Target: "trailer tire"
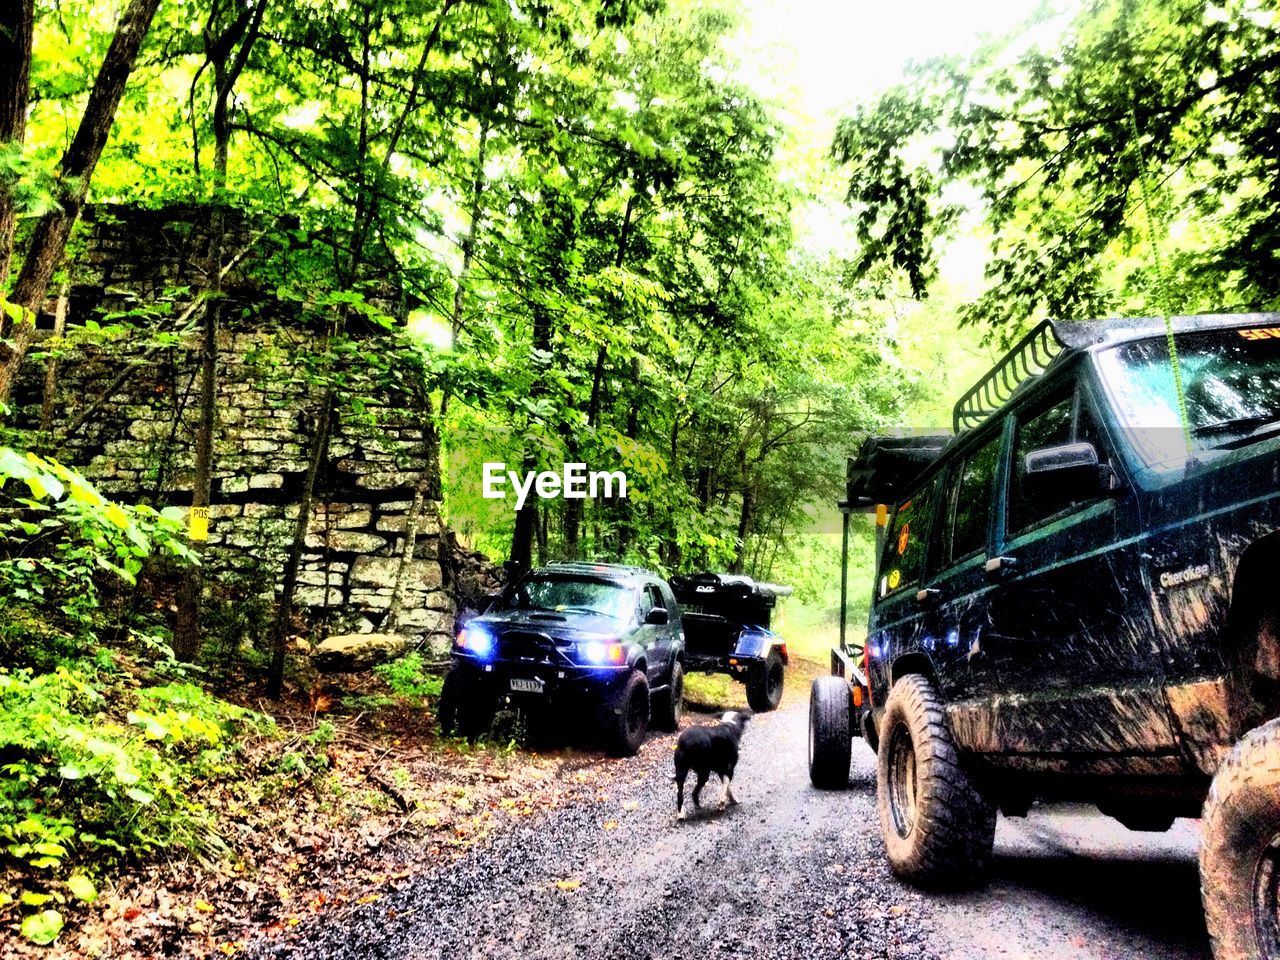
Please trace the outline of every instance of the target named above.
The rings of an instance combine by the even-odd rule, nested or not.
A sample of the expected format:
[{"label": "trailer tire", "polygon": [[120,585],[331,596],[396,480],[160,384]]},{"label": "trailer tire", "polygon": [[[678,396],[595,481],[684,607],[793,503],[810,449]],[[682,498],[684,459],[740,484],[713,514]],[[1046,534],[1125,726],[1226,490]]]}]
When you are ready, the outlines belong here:
[{"label": "trailer tire", "polygon": [[1280,718],[1250,731],[1235,747],[1214,776],[1203,814],[1203,837],[1200,855],[1201,893],[1215,960],[1280,960]]},{"label": "trailer tire", "polygon": [[848,785],[851,762],[852,721],[849,686],[841,677],[823,676],[813,680],[810,699],[808,749],[809,774],[812,785],[820,789],[842,789]]},{"label": "trailer tire", "polygon": [[890,690],[881,727],[877,769],[877,801],[881,830],[891,868],[901,878],[923,886],[952,888],[978,885],[985,877],[992,853],[997,809],[976,787],[964,766],[946,720],[941,697],[926,677],[911,673],[899,679]]},{"label": "trailer tire", "polygon": [[771,649],[763,663],[755,667],[748,676],[746,687],[748,703],[753,712],[769,712],[777,709],[782,699],[785,682],[785,669],[782,658],[776,649]]}]

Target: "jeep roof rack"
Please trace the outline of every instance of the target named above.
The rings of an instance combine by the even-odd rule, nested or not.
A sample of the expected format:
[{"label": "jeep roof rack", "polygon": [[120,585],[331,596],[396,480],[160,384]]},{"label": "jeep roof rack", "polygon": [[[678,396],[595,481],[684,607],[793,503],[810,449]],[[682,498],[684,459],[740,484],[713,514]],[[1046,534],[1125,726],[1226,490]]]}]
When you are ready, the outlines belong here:
[{"label": "jeep roof rack", "polygon": [[953,412],[953,427],[956,434],[980,425],[998,411],[1012,396],[1021,384],[1044,373],[1067,347],[1052,321],[1046,320],[1040,323],[1014,345],[1001,360],[956,402]]},{"label": "jeep roof rack", "polygon": [[638,575],[644,576],[651,575],[648,570],[639,566],[604,562],[582,561],[562,561],[549,563],[537,568],[532,572],[549,571],[585,573]]}]

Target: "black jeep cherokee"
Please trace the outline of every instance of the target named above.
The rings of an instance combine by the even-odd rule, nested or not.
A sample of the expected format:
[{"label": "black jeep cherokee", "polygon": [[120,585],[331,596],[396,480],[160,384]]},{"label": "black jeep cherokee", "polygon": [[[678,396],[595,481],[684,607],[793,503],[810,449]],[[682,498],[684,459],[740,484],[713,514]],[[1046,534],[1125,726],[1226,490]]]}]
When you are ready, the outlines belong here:
[{"label": "black jeep cherokee", "polygon": [[[850,736],[862,733],[878,754],[878,805],[889,861],[900,876],[926,883],[965,882],[980,876],[991,855],[996,812],[1024,816],[1033,800],[1084,799],[1135,830],[1165,830],[1177,816],[1203,817],[1202,892],[1217,960],[1280,960],[1280,456],[1280,315],[1237,315],[1148,320],[1042,324],[956,405],[955,435],[923,470],[892,469],[893,443],[869,442],[851,468],[846,512],[883,501],[880,553],[866,647],[833,651],[834,674],[816,681],[811,702],[810,768],[816,786],[847,782]],[[918,463],[927,442],[896,449]]]},{"label": "black jeep cherokee", "polygon": [[561,563],[534,570],[506,588],[484,614],[468,621],[458,634],[441,698],[440,719],[445,732],[474,737],[488,729],[501,702],[548,708],[554,711],[585,710],[595,716],[607,748],[619,755],[634,755],[643,743],[651,717],[664,729],[676,729],[683,706],[683,637],[679,608],[667,583],[643,568],[593,563]]}]

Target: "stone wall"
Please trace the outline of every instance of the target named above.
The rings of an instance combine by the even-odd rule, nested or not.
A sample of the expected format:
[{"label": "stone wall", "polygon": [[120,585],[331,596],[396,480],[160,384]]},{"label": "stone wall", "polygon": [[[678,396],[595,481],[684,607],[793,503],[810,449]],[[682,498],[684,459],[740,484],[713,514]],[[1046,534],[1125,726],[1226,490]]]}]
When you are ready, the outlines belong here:
[{"label": "stone wall", "polygon": [[[192,209],[153,211],[114,208],[90,211],[71,283],[65,343],[58,355],[49,446],[63,461],[84,471],[106,495],[158,503],[189,503],[199,398],[199,332],[187,318],[193,291],[202,287],[207,211]],[[437,445],[431,426],[429,397],[409,373],[370,362],[379,352],[378,337],[371,333],[367,350],[354,351],[345,362],[344,375],[363,378],[375,402],[340,404],[327,460],[320,472],[297,599],[329,631],[371,631],[383,628],[398,576],[403,600],[399,626],[405,632],[441,637],[451,634],[453,609],[442,568]],[[224,588],[268,595],[278,583],[296,522],[323,393],[313,369],[321,335],[301,321],[298,309],[256,280],[254,265],[271,259],[274,276],[287,269],[288,245],[260,237],[236,219],[227,250],[252,250],[225,281],[208,565]],[[20,427],[39,424],[44,391],[44,365],[30,361],[15,399]],[[406,558],[406,529],[417,492],[423,493],[412,557]],[[89,322],[108,328],[106,333],[85,329]],[[105,397],[124,370],[128,377]]]}]

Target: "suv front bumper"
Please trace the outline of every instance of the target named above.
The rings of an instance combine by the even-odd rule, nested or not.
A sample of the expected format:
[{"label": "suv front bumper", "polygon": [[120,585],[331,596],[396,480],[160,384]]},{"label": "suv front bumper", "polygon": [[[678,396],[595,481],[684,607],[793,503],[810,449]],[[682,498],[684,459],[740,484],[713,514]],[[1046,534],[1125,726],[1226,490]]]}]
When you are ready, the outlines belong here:
[{"label": "suv front bumper", "polygon": [[516,698],[554,698],[610,691],[620,686],[633,669],[629,664],[584,665],[567,662],[557,663],[501,659],[487,660],[455,652],[453,658],[455,668],[465,671],[473,681],[490,686],[494,694],[502,696],[509,695]]}]

